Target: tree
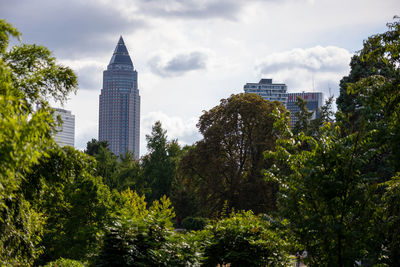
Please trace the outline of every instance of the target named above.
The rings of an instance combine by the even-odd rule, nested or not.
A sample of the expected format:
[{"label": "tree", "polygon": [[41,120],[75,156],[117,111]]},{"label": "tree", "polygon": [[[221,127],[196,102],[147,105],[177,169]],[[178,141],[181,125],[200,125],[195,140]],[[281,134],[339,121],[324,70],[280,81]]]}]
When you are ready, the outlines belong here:
[{"label": "tree", "polygon": [[296,105],[299,107],[300,111],[296,112],[295,117],[296,115],[297,120],[293,126],[293,133],[296,134],[300,132],[303,132],[308,133],[310,130],[310,122],[312,118],[313,112],[308,110],[307,106],[307,101],[302,98],[299,95],[296,99]]},{"label": "tree", "polygon": [[202,215],[209,216],[214,215],[221,211],[226,201],[230,209],[252,209],[255,213],[271,211],[275,209],[275,199],[276,185],[266,182],[261,172],[269,163],[263,157],[263,151],[274,148],[276,139],[280,137],[280,132],[272,130],[275,120],[271,115],[273,109],[285,114],[288,121],[288,114],[280,102],[269,102],[254,94],[238,94],[226,99],[222,99],[220,104],[209,111],[204,112],[197,125],[203,136],[202,140],[198,141],[193,148],[189,149],[182,159],[180,165],[180,183],[188,186],[189,192],[196,195],[202,208]]},{"label": "tree", "polygon": [[159,199],[164,195],[169,196],[171,195],[172,184],[175,178],[177,157],[178,158],[181,150],[176,140],[168,143],[167,138],[166,131],[162,129],[161,122],[157,121],[152,128],[152,132],[151,135],[146,135],[147,145],[149,153],[145,156],[142,159],[143,174],[147,182],[150,189],[148,199],[151,201]]},{"label": "tree", "polygon": [[379,228],[376,230],[382,230],[377,233],[383,234],[384,238],[383,243],[383,247],[387,249],[385,249],[382,254],[378,254],[379,256],[383,256],[383,262],[387,263],[390,266],[394,266],[400,262],[400,227],[399,229],[400,221],[400,173],[387,182],[385,183],[386,191],[383,197],[383,209],[378,211],[377,215],[381,220],[383,228]]},{"label": "tree", "polygon": [[26,175],[27,181],[23,188],[36,181],[36,190],[25,194],[35,208],[47,218],[41,243],[45,250],[37,262],[41,264],[55,260],[61,257],[76,260],[88,260],[91,254],[95,254],[99,245],[99,237],[105,230],[105,226],[110,220],[112,209],[111,193],[107,186],[101,182],[101,177],[95,176],[96,171],[94,160],[85,154],[71,147],[62,148],[55,146],[52,150],[48,151],[49,155],[40,159],[37,165]]},{"label": "tree", "polygon": [[[199,199],[196,193],[196,188],[194,183],[188,178],[185,170],[180,166],[181,162],[179,161],[177,164],[177,169],[176,178],[173,183],[172,190],[171,200],[173,204],[176,213],[178,217],[177,219],[181,220],[187,217],[194,216],[199,216],[200,210],[200,204]],[[195,147],[195,145],[190,146],[184,146],[181,152],[182,154],[179,160],[186,158],[186,153]],[[178,225],[181,222],[177,221]]]},{"label": "tree", "polygon": [[233,266],[288,266],[288,252],[287,254],[288,242],[282,236],[280,232],[272,229],[270,222],[258,216],[256,216],[250,211],[245,212],[239,212],[230,214],[227,218],[223,218],[208,225],[203,233],[204,237],[203,243],[205,260],[203,266],[221,266],[226,265]]},{"label": "tree", "polygon": [[[33,45],[24,45],[16,46],[7,52],[10,36],[19,37],[20,33],[4,20],[0,20],[0,129],[0,159],[0,261],[6,265],[29,265],[40,255],[41,249],[38,245],[43,228],[44,218],[25,198],[21,184],[26,180],[25,173],[29,172],[42,156],[46,155],[46,149],[53,144],[51,136],[55,126],[50,109],[45,99],[52,98],[63,103],[67,94],[75,90],[77,82],[76,77],[71,69],[56,64],[55,60],[46,48]],[[37,102],[41,103],[41,108],[35,112],[32,105]]]},{"label": "tree", "polygon": [[281,140],[276,152],[268,154],[276,160],[276,168],[267,172],[270,178],[280,183],[280,198],[281,214],[290,220],[291,227],[300,242],[311,254],[309,261],[310,265],[320,265],[349,266],[359,259],[366,259],[374,263],[396,265],[398,261],[398,232],[393,227],[399,218],[396,214],[398,207],[395,202],[398,197],[398,176],[400,155],[399,150],[400,139],[399,128],[400,95],[399,90],[400,72],[399,68],[400,34],[400,24],[397,17],[395,22],[388,24],[389,31],[372,36],[365,41],[363,49],[351,61],[352,69],[350,75],[342,80],[342,91],[338,101],[339,111],[336,115],[338,122],[334,125],[327,123],[314,138],[301,133],[294,138],[287,134],[288,139]]},{"label": "tree", "polygon": [[88,142],[85,151],[85,153],[92,156],[96,159],[97,163],[96,170],[96,175],[103,177],[103,181],[111,190],[119,188],[120,182],[118,179],[117,169],[119,164],[117,156],[116,156],[109,150],[107,141],[97,141],[96,139],[92,139],[92,140]]},{"label": "tree", "polygon": [[121,155],[117,170],[118,190],[121,191],[125,190],[129,188],[136,191],[139,194],[143,194],[148,193],[149,189],[147,184],[143,176],[143,169],[139,161],[134,159],[133,152],[128,151],[123,155]]},{"label": "tree", "polygon": [[[311,255],[306,259],[311,266],[327,265],[332,266],[352,266],[356,260],[362,259],[370,256],[368,249],[371,241],[373,225],[371,216],[379,205],[378,187],[379,177],[365,170],[377,153],[370,135],[364,135],[357,133],[341,138],[340,127],[327,124],[322,128],[318,139],[301,134],[292,138],[279,140],[275,152],[267,152],[268,157],[275,159],[275,166],[266,172],[270,179],[280,184],[279,198],[280,214],[289,221],[289,226],[302,245]],[[306,145],[307,149],[303,149]]]},{"label": "tree", "polygon": [[42,46],[23,44],[19,46],[14,46],[11,50],[4,54],[2,58],[7,65],[10,71],[12,81],[15,89],[22,93],[30,108],[37,104],[46,105],[49,99],[63,104],[67,99],[68,95],[72,92],[76,93],[77,87],[77,78],[71,68],[56,64],[56,60],[48,49]]},{"label": "tree", "polygon": [[293,134],[297,134],[301,132],[305,133],[306,135],[313,136],[317,136],[319,133],[319,129],[326,123],[333,123],[333,118],[334,114],[332,110],[333,96],[330,96],[326,101],[324,105],[316,111],[316,115],[314,119],[312,119],[313,115],[313,112],[308,110],[307,105],[307,101],[306,101],[300,97],[297,97],[296,105],[299,107],[300,111],[296,112],[296,116],[298,120],[297,120],[295,124],[292,128]]},{"label": "tree", "polygon": [[364,78],[352,84],[348,84],[348,93],[358,101],[359,105],[356,111],[358,115],[358,129],[374,133],[373,138],[378,154],[373,163],[369,167],[367,171],[376,173],[385,191],[382,197],[382,210],[377,210],[376,220],[380,225],[374,229],[375,237],[385,249],[378,251],[377,256],[383,262],[395,267],[399,259],[399,235],[394,223],[398,222],[398,205],[395,204],[395,200],[399,199],[398,180],[398,174],[400,170],[400,93],[400,18],[395,16],[393,23],[388,23],[388,32],[371,36],[364,42],[364,46],[360,53],[360,59],[366,64],[374,66],[375,74]]},{"label": "tree", "polygon": [[109,149],[107,141],[98,141],[95,139],[93,139],[87,143],[87,146],[85,150],[83,151],[87,154],[91,156],[95,156],[100,153],[99,152],[101,147],[108,149]]},{"label": "tree", "polygon": [[106,147],[100,146],[98,154],[94,155],[97,161],[97,175],[103,178],[103,182],[112,190],[112,189],[116,189],[119,187],[119,183],[117,175],[118,164],[118,158]]},{"label": "tree", "polygon": [[340,85],[340,95],[337,100],[338,110],[338,120],[342,122],[352,132],[361,130],[367,127],[367,130],[378,129],[381,122],[387,123],[388,121],[397,117],[399,102],[399,68],[400,26],[399,17],[394,17],[395,22],[387,24],[389,30],[385,33],[373,35],[364,41],[364,47],[357,55],[353,56],[352,60],[350,64],[351,70],[349,76],[342,78]]},{"label": "tree", "polygon": [[326,101],[324,105],[318,110],[318,117],[310,121],[310,130],[308,134],[309,135],[313,136],[317,136],[319,134],[319,130],[324,124],[329,123],[333,123],[334,113],[332,110],[332,104],[334,99],[331,95]]},{"label": "tree", "polygon": [[95,266],[199,266],[200,255],[198,246],[191,234],[184,235],[174,231],[172,224],[172,220],[175,215],[171,206],[171,202],[165,196],[155,202],[147,209],[144,195],[141,198],[137,193],[128,189],[122,192],[119,201],[119,207],[113,222],[109,225],[109,230],[105,237],[103,247],[96,260]]}]

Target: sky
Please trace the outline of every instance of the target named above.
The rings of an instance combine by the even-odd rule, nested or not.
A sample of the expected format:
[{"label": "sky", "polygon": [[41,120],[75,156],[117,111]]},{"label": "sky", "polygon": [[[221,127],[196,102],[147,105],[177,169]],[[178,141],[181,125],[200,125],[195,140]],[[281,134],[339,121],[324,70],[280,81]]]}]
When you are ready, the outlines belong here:
[{"label": "sky", "polygon": [[221,99],[243,92],[243,86],[249,82],[257,82],[262,78],[272,78],[274,83],[286,83],[289,92],[313,91],[322,92],[326,98],[330,95],[338,96],[340,79],[349,73],[349,63],[352,55],[362,48],[363,41],[370,36],[387,30],[386,23],[393,21],[394,15],[400,15],[400,1],[396,0],[84,0],[0,0],[0,17],[12,24],[22,33],[22,43],[45,45],[52,51],[59,63],[72,68],[78,75],[79,89],[76,95],[71,95],[67,103],[60,107],[71,110],[75,117],[75,148],[84,149],[89,140],[98,138],[98,114],[99,96],[102,85],[102,72],[106,69],[119,38],[122,34],[138,75],[141,104],[141,120],[140,155],[146,154],[146,135],[150,134],[152,125],[159,119],[167,131],[168,139],[177,139],[181,145],[189,145],[200,139],[196,124],[203,111],[218,105]]}]

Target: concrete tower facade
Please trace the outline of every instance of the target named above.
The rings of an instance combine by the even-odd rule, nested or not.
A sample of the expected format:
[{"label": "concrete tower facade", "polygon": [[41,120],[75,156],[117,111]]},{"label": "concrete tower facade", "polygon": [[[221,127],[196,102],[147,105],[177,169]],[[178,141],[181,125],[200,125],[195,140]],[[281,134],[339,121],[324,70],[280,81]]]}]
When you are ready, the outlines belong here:
[{"label": "concrete tower facade", "polygon": [[262,97],[266,100],[273,101],[279,101],[286,105],[287,99],[287,94],[286,96],[287,88],[286,84],[276,84],[272,83],[272,79],[262,79],[257,83],[246,83],[246,85],[244,85],[244,89],[245,93],[254,93],[261,96]]},{"label": "concrete tower facade", "polygon": [[138,87],[138,76],[121,35],[107,69],[103,73],[103,85],[99,99],[99,141],[107,141],[110,149],[114,154],[118,156],[130,150],[138,160],[139,156],[140,115],[140,97]]}]

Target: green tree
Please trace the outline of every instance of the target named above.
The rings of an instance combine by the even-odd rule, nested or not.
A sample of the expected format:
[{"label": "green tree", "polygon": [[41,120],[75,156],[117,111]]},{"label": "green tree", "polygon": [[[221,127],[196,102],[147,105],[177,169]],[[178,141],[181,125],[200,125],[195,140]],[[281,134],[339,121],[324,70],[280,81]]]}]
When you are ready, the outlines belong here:
[{"label": "green tree", "polygon": [[116,189],[122,191],[129,187],[130,188],[142,194],[147,193],[150,191],[146,182],[143,178],[143,169],[139,161],[134,159],[133,153],[129,151],[122,155],[118,158],[109,150],[107,141],[98,141],[93,139],[88,142],[85,151],[85,153],[94,157],[97,161],[96,174],[102,177],[105,184],[107,184],[111,190]]},{"label": "green tree", "polygon": [[159,199],[164,195],[169,196],[171,195],[172,185],[175,178],[177,161],[181,150],[176,140],[169,142],[167,139],[166,131],[162,129],[161,121],[157,121],[152,128],[152,132],[151,135],[146,135],[147,145],[149,153],[142,158],[143,175],[147,182],[150,189],[148,199],[151,201]]},{"label": "green tree", "polygon": [[95,266],[198,266],[200,258],[196,238],[191,234],[185,235],[175,232],[172,226],[172,219],[175,215],[172,208],[170,207],[171,203],[165,196],[161,199],[153,202],[153,204],[147,209],[144,196],[140,197],[137,193],[128,189],[121,193],[120,206],[105,238],[103,247],[96,260]]},{"label": "green tree", "polygon": [[378,124],[383,123],[387,124],[388,120],[392,120],[398,118],[399,94],[399,54],[400,46],[399,42],[400,28],[399,18],[395,17],[393,23],[387,23],[388,31],[384,33],[374,35],[365,40],[363,48],[359,53],[353,57],[350,64],[351,70],[349,76],[343,78],[340,85],[340,94],[337,100],[338,110],[338,119],[351,132],[359,131],[366,127],[368,130],[381,128]]},{"label": "green tree", "polygon": [[148,186],[143,176],[143,169],[139,161],[134,159],[133,152],[128,151],[123,155],[121,155],[117,171],[118,186],[118,190],[121,191],[125,190],[128,188],[134,190],[140,194],[144,194],[149,192]]},{"label": "green tree", "polygon": [[46,48],[42,46],[23,44],[19,46],[15,46],[9,51],[3,54],[2,57],[10,72],[13,85],[15,89],[22,93],[30,108],[38,104],[47,104],[49,99],[63,104],[67,99],[68,95],[72,92],[76,93],[77,87],[77,80],[76,76],[70,68],[56,63],[55,57],[52,57],[51,52]]},{"label": "green tree", "polygon": [[118,189],[120,184],[117,173],[119,164],[117,156],[116,156],[109,150],[107,141],[97,141],[96,139],[92,139],[92,140],[88,142],[85,151],[85,153],[94,157],[97,161],[96,174],[97,175],[103,178],[103,182],[111,189]]},{"label": "green tree", "polygon": [[205,111],[201,117],[197,126],[204,138],[197,142],[194,147],[190,148],[182,158],[180,165],[180,181],[188,190],[189,194],[195,194],[202,210],[202,216],[212,216],[221,211],[224,204],[227,200],[229,208],[242,209],[252,209],[255,213],[271,211],[275,209],[275,193],[277,189],[276,185],[265,181],[261,172],[269,163],[263,157],[263,151],[274,148],[276,139],[280,137],[280,132],[272,130],[275,120],[271,115],[273,109],[285,114],[288,121],[288,114],[280,102],[269,102],[254,94],[238,94],[226,99],[222,99],[220,104],[209,111]]},{"label": "green tree", "polygon": [[[275,152],[270,152],[266,155],[275,159],[275,166],[266,172],[269,178],[280,184],[279,202],[281,215],[289,220],[289,226],[302,246],[311,254],[307,259],[309,266],[353,266],[355,261],[370,256],[368,250],[372,239],[373,221],[371,216],[379,205],[378,187],[379,177],[365,170],[374,158],[377,152],[374,146],[371,136],[358,133],[342,137],[338,126],[327,124],[321,130],[319,139],[307,136],[303,134],[290,138],[280,140]],[[307,149],[303,149],[306,145]]]},{"label": "green tree", "polygon": [[324,124],[329,123],[334,123],[334,113],[332,110],[332,104],[334,99],[333,95],[327,99],[325,103],[322,107],[318,109],[318,117],[310,121],[310,131],[306,134],[309,135],[314,136],[318,136],[319,132],[319,130]]},{"label": "green tree", "polygon": [[109,149],[107,141],[98,141],[95,139],[93,139],[87,143],[87,146],[85,150],[83,151],[87,154],[91,156],[95,156],[98,154],[99,154],[100,147],[102,147],[108,149]]},{"label": "green tree", "polygon": [[296,112],[295,115],[297,119],[297,120],[293,126],[293,133],[296,134],[302,132],[306,133],[310,132],[310,122],[312,118],[313,112],[308,110],[307,106],[307,101],[302,98],[298,96],[296,99],[296,105],[299,107],[300,111]]},{"label": "green tree", "polygon": [[[66,95],[76,89],[77,80],[71,69],[56,64],[55,60],[46,48],[33,45],[18,45],[7,51],[10,36],[19,37],[19,32],[4,20],[0,20],[0,145],[0,261],[5,265],[29,265],[40,255],[41,249],[38,245],[43,228],[44,218],[25,198],[21,184],[26,180],[25,173],[29,172],[42,156],[46,155],[46,150],[53,142],[51,136],[54,130],[55,124],[52,118],[51,111],[46,100],[50,98],[62,102],[66,99]],[[41,108],[35,112],[32,105],[37,102],[41,103]]]},{"label": "green tree", "polygon": [[395,266],[398,261],[398,233],[394,225],[398,219],[396,213],[398,209],[395,202],[398,197],[397,187],[400,155],[399,151],[400,137],[399,125],[400,97],[399,89],[400,73],[399,67],[400,35],[400,24],[397,17],[394,23],[389,23],[387,32],[369,37],[364,43],[363,49],[352,59],[350,75],[341,81],[341,95],[338,100],[339,111],[336,115],[338,121],[336,125],[326,124],[317,136],[309,137],[302,133],[294,138],[287,134],[288,140],[281,140],[276,153],[270,153],[275,159],[277,169],[266,173],[281,184],[281,213],[290,220],[291,228],[302,244],[312,255],[309,259],[311,265],[321,265],[344,266],[353,265],[356,259],[366,259],[374,263],[381,263]]},{"label": "green tree", "polygon": [[[177,222],[179,225],[179,221],[187,217],[193,216],[195,217],[200,215],[200,202],[196,192],[197,188],[195,183],[188,177],[186,171],[180,166],[181,162],[179,161],[177,165],[177,171],[176,178],[173,184],[172,191],[171,200],[173,204],[176,213],[178,217]],[[195,147],[195,145],[183,147],[181,159],[186,157],[186,153]]]},{"label": "green tree", "polygon": [[73,260],[62,258],[58,259],[58,260],[47,263],[44,267],[85,267],[86,265],[80,261]]},{"label": "green tree", "polygon": [[384,238],[382,243],[385,250],[381,250],[382,254],[378,254],[383,257],[383,262],[387,263],[390,266],[396,266],[400,261],[400,227],[399,229],[400,221],[400,173],[396,174],[392,179],[385,183],[386,192],[383,196],[383,209],[378,211],[377,216],[381,219],[380,222],[383,222],[377,230],[378,230],[380,234],[383,234]]},{"label": "green tree", "polygon": [[204,239],[203,243],[205,260],[203,266],[215,266],[219,265],[240,266],[288,266],[288,252],[287,254],[288,242],[281,235],[281,233],[272,229],[270,222],[258,216],[256,216],[250,211],[244,212],[233,213],[228,217],[214,222],[207,226],[202,234]]},{"label": "green tree", "polygon": [[[398,174],[400,170],[400,81],[400,17],[395,17],[393,23],[388,23],[388,32],[371,36],[364,42],[364,46],[360,53],[360,59],[367,64],[375,67],[375,73],[356,82],[348,85],[348,94],[355,98],[359,104],[354,113],[357,114],[358,129],[373,133],[373,140],[378,153],[373,162],[366,171],[375,173],[385,190],[382,201],[382,210],[377,210],[375,220],[374,238],[380,241],[375,249],[383,262],[393,266],[397,265],[399,258],[398,233],[393,223],[398,221],[398,206],[392,202],[398,198]],[[379,245],[385,248],[379,250]]]},{"label": "green tree", "polygon": [[26,175],[28,181],[23,187],[28,187],[35,180],[38,188],[32,193],[24,193],[32,199],[30,201],[47,219],[40,245],[44,247],[44,253],[37,262],[41,264],[56,260],[60,257],[77,260],[86,260],[95,253],[100,243],[98,237],[105,230],[105,226],[110,220],[112,204],[110,191],[107,186],[103,184],[100,177],[96,177],[95,162],[87,155],[70,147],[61,148],[56,146],[52,150],[48,151],[49,155],[42,158],[37,165],[33,167],[31,172]]},{"label": "green tree", "polygon": [[103,182],[112,190],[112,189],[116,189],[119,187],[119,183],[117,174],[118,166],[119,165],[117,156],[114,155],[108,148],[100,146],[98,154],[95,155],[95,159],[97,160],[97,175],[102,177],[103,178]]}]

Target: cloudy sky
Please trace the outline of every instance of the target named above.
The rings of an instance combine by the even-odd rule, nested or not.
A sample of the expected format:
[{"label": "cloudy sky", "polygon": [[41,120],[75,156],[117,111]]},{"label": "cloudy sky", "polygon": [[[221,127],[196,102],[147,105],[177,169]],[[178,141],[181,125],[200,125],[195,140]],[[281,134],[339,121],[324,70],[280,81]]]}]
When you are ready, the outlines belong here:
[{"label": "cloudy sky", "polygon": [[23,42],[40,44],[48,47],[62,64],[69,66],[77,72],[80,86],[78,93],[71,96],[64,108],[72,110],[76,121],[75,147],[83,149],[88,141],[98,137],[98,103],[102,82],[102,71],[106,68],[120,35],[122,35],[139,76],[139,88],[141,96],[141,154],[146,153],[145,135],[151,133],[151,126],[159,119],[167,130],[169,139],[177,138],[181,144],[190,144],[200,138],[195,125],[203,110],[207,110],[218,104],[220,99],[228,97],[232,94],[243,92],[243,85],[248,82],[258,82],[260,78],[272,78],[274,82],[288,84],[288,92],[319,91],[337,96],[339,79],[348,73],[351,55],[362,48],[362,43],[368,36],[386,31],[386,23],[391,22],[394,15],[400,15],[400,1],[396,0],[84,0],[0,0],[0,18],[8,20],[22,32]]}]

